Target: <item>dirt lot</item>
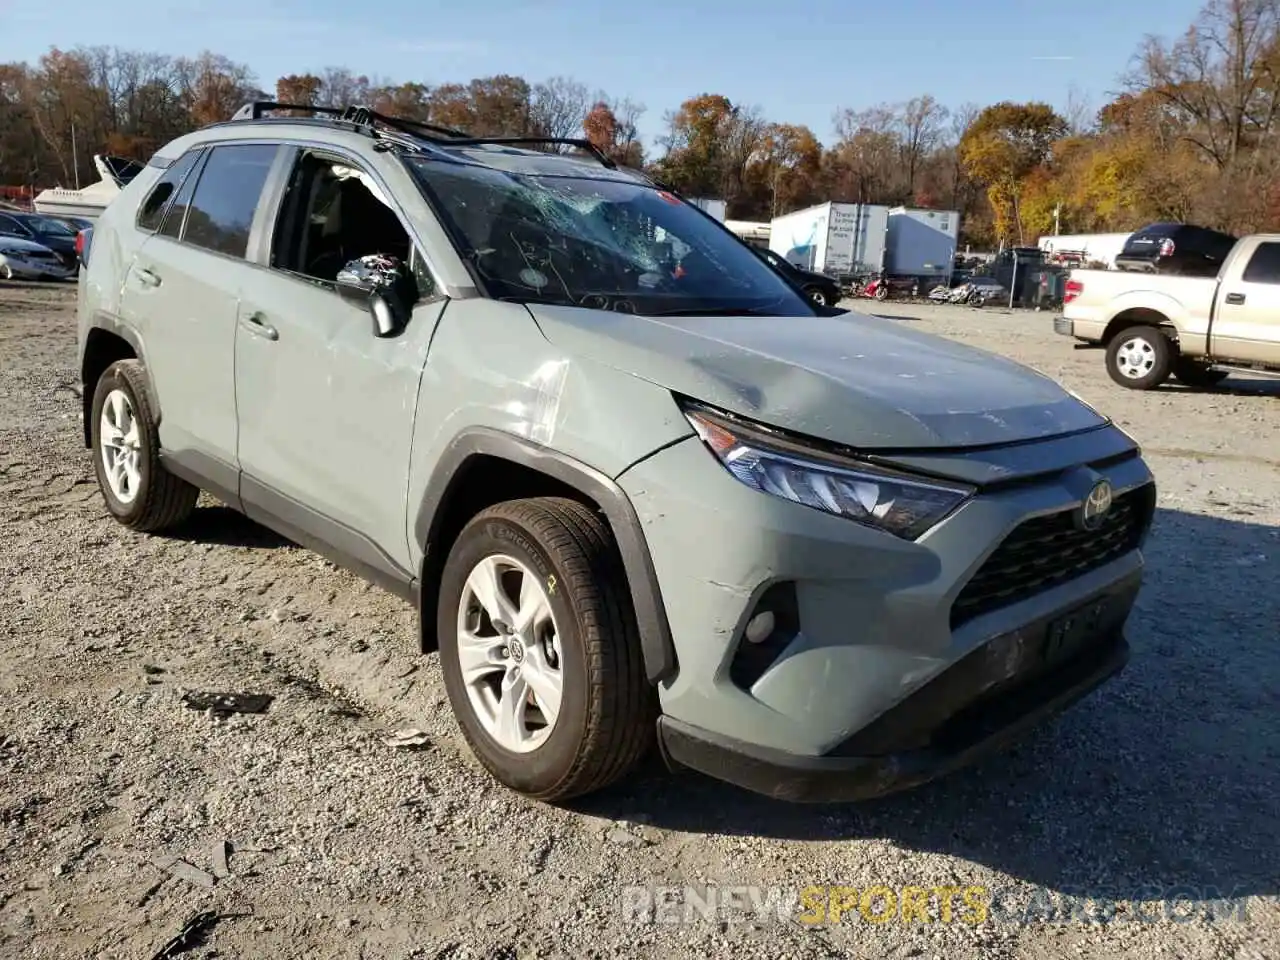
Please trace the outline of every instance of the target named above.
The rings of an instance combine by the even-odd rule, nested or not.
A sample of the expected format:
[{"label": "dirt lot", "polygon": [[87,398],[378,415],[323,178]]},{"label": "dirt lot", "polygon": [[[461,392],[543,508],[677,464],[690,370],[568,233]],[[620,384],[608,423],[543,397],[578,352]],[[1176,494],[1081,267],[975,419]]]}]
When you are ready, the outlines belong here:
[{"label": "dirt lot", "polygon": [[[850,807],[795,807],[769,802],[698,777],[649,769],[623,788],[563,810],[528,803],[491,784],[465,752],[445,700],[437,662],[406,651],[415,616],[407,606],[210,502],[179,537],[136,536],[106,517],[81,441],[72,289],[0,284],[0,957],[150,958],[195,914],[208,908],[221,916],[187,958],[758,957],[1280,958],[1280,382],[1231,377],[1219,392],[1128,392],[1110,384],[1097,351],[1074,351],[1041,314],[900,305],[881,308],[914,325],[997,350],[1056,376],[1142,441],[1161,486],[1160,511],[1148,550],[1149,576],[1129,631],[1136,657],[1125,674],[1009,754],[906,796]],[[756,885],[755,896],[789,896],[809,885],[980,888],[995,901],[981,924],[959,907],[946,919],[872,922],[855,906],[838,925],[798,923],[801,908],[756,911],[748,890],[707,919],[694,909],[689,923],[634,922],[628,885]],[[276,697],[265,714],[224,720],[183,707],[183,690],[259,691]],[[210,888],[163,871],[155,859],[178,856],[206,872],[221,841],[231,842],[230,873]],[[411,723],[426,731],[430,743],[413,750],[387,746],[385,736]],[[679,904],[656,919],[684,920]]]}]

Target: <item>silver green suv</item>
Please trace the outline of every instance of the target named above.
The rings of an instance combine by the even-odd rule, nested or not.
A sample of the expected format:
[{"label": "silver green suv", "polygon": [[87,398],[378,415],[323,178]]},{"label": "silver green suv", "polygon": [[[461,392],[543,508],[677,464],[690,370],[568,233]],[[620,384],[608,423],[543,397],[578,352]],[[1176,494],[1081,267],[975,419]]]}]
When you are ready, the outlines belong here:
[{"label": "silver green suv", "polygon": [[417,604],[421,651],[438,650],[450,702],[472,751],[497,780],[528,796],[554,801],[600,788],[624,775],[657,743],[665,760],[786,800],[859,799],[920,783],[976,758],[1115,675],[1129,657],[1123,627],[1142,580],[1142,546],[1154,511],[1155,483],[1132,438],[1046,376],[890,320],[816,306],[715,220],[641,173],[619,168],[582,141],[486,140],[357,109],[310,112],[263,103],[165,145],[86,234],[78,292],[85,435],[108,511],[128,527],[152,532],[183,523],[202,490]]}]

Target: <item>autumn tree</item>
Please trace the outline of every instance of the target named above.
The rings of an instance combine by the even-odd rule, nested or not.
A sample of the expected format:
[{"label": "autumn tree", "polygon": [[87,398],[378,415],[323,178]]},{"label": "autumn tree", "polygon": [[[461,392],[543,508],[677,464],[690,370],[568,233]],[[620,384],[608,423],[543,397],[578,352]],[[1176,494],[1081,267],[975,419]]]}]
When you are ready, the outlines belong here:
[{"label": "autumn tree", "polygon": [[637,121],[643,108],[628,101],[611,102],[601,95],[594,103],[583,119],[582,126],[586,138],[598,149],[617,163],[634,168],[643,167],[644,155],[637,128]]},{"label": "autumn tree", "polygon": [[1038,102],[1018,103],[1005,101],[988,107],[980,113],[965,133],[959,144],[960,156],[967,175],[985,187],[994,213],[997,232],[1000,237],[1025,242],[1019,212],[1022,182],[1035,170],[1050,159],[1053,144],[1066,135],[1066,122],[1047,104]]},{"label": "autumn tree", "polygon": [[915,199],[918,177],[926,161],[933,153],[939,142],[943,126],[950,112],[929,94],[910,99],[894,111],[899,134],[899,150],[905,167],[907,196]]},{"label": "autumn tree", "polygon": [[745,192],[747,167],[760,146],[766,125],[757,108],[736,104],[720,94],[701,94],[683,102],[680,108],[667,116],[668,133],[661,139],[667,153],[656,163],[660,174],[665,180],[689,195],[714,197],[726,200],[733,215]]}]

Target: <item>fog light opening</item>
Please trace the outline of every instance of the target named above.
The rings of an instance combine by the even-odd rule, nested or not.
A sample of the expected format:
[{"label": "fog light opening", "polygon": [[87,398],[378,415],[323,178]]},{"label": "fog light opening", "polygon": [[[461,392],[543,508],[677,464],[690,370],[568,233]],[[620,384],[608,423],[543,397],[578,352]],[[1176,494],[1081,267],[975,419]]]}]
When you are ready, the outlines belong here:
[{"label": "fog light opening", "polygon": [[777,618],[772,610],[765,610],[756,614],[748,623],[745,629],[745,639],[754,644],[764,643],[774,631],[777,623]]},{"label": "fog light opening", "polygon": [[799,618],[795,584],[790,582],[772,584],[758,599],[741,631],[729,672],[731,680],[741,689],[748,690],[775,664],[800,632]]}]

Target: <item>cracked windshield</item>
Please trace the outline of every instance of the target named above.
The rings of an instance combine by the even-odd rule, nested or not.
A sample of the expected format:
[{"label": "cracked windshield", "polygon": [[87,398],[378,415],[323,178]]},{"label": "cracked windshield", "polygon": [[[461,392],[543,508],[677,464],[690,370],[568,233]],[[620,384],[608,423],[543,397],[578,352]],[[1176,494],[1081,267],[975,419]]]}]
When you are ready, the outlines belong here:
[{"label": "cracked windshield", "polygon": [[695,208],[668,193],[650,187],[604,179],[522,175],[472,165],[413,158],[408,163],[452,230],[478,282],[489,296],[508,301],[554,304],[654,315],[753,314],[776,316],[813,316],[809,304],[734,237]]}]

